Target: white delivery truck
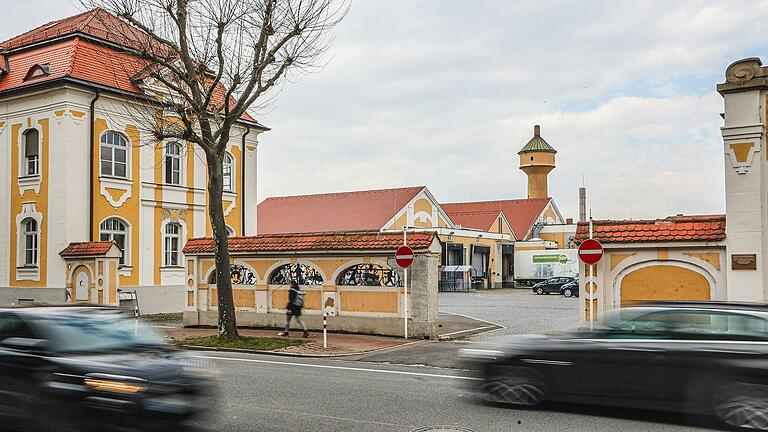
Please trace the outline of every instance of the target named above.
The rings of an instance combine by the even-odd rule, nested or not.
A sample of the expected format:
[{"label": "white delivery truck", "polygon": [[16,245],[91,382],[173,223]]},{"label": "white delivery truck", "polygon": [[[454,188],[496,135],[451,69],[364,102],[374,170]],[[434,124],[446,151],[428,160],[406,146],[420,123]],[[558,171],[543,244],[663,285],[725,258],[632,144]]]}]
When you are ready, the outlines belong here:
[{"label": "white delivery truck", "polygon": [[514,256],[514,279],[516,283],[523,285],[530,286],[553,277],[578,277],[578,264],[577,249],[555,249],[551,250],[529,251],[515,251]]}]

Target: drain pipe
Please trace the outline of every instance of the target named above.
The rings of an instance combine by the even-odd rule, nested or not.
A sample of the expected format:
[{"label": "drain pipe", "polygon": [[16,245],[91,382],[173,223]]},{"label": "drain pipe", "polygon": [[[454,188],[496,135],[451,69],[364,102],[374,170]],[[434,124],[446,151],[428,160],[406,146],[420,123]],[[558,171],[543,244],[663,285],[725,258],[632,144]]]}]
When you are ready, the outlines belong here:
[{"label": "drain pipe", "polygon": [[95,90],[95,97],[90,101],[90,107],[89,140],[88,138],[89,146],[89,189],[89,214],[88,237],[90,241],[94,240],[93,230],[94,214],[94,194],[93,190],[95,181],[94,178],[94,170],[95,164],[94,159],[95,155],[94,148],[96,144],[96,140],[94,136],[95,126],[95,104],[100,96],[99,90]]},{"label": "drain pipe", "polygon": [[245,187],[246,159],[246,145],[245,141],[246,137],[250,131],[250,126],[246,126],[246,132],[242,135],[241,156],[242,160],[241,163],[242,167],[241,180],[241,235],[244,236],[246,235],[245,231],[246,211],[246,191]]}]

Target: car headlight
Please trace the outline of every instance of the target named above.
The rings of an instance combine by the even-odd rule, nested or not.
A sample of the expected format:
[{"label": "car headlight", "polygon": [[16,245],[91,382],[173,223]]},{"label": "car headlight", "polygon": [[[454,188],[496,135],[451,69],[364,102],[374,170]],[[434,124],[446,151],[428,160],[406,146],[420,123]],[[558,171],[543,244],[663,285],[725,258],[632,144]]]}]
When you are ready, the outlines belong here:
[{"label": "car headlight", "polygon": [[122,394],[136,394],[144,392],[148,388],[148,383],[144,380],[140,378],[106,374],[87,374],[84,379],[84,384],[89,388],[97,391]]}]

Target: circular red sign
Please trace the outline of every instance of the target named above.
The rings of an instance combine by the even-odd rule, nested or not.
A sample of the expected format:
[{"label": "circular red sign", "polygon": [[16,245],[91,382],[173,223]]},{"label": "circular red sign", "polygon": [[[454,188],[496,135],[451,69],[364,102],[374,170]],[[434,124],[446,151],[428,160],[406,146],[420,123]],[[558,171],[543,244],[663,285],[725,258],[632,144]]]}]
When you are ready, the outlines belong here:
[{"label": "circular red sign", "polygon": [[400,267],[404,268],[408,268],[412,264],[414,259],[414,255],[413,251],[410,247],[406,246],[401,246],[396,252],[396,262]]},{"label": "circular red sign", "polygon": [[603,256],[604,252],[602,245],[596,240],[592,239],[588,239],[581,243],[578,249],[578,255],[582,262],[589,265],[595,264],[600,261]]}]

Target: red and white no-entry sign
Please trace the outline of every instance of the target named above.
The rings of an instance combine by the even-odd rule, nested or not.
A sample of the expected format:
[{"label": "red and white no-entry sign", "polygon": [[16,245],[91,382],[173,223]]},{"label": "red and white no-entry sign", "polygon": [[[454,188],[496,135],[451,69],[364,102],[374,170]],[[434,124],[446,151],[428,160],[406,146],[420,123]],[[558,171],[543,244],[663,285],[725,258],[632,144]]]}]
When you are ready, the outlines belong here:
[{"label": "red and white no-entry sign", "polygon": [[578,255],[582,262],[589,265],[595,264],[600,261],[604,254],[604,250],[601,244],[596,240],[592,239],[588,239],[581,243],[578,249]]},{"label": "red and white no-entry sign", "polygon": [[412,264],[414,259],[414,255],[413,250],[409,247],[404,245],[399,248],[396,252],[396,262],[400,267],[404,268],[408,268]]}]

